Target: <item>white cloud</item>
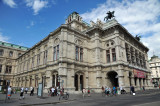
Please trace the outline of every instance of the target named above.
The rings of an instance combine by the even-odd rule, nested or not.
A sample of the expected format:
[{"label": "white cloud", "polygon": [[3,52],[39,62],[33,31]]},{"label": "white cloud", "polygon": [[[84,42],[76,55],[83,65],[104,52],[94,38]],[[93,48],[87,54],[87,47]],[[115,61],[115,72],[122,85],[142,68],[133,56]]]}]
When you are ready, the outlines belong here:
[{"label": "white cloud", "polygon": [[6,36],[5,37],[0,31],[0,41],[2,41],[6,42],[10,39]]},{"label": "white cloud", "polygon": [[[142,36],[142,40],[141,41],[150,49],[149,53],[149,57],[152,56],[154,50],[156,56],[157,55],[160,56],[160,47],[156,46],[160,44],[160,2],[159,0],[130,0],[132,1],[126,0],[122,0],[122,2],[118,2],[117,0],[107,0],[105,3],[101,4],[99,4],[97,8],[92,9],[92,10],[82,14],[81,15],[85,21],[89,22],[91,20],[96,21],[97,19],[98,18],[102,20],[104,20],[105,15],[106,17],[106,12],[109,11],[115,11],[115,14],[116,18],[120,24],[122,24],[131,34],[136,35],[138,34]],[[153,42],[154,40],[154,44]]]},{"label": "white cloud", "polygon": [[35,22],[33,21],[31,21],[29,26],[25,27],[28,28],[29,28],[35,25]]},{"label": "white cloud", "polygon": [[11,8],[15,8],[16,6],[16,2],[15,4],[14,0],[2,0],[4,4],[5,4],[11,7]]},{"label": "white cloud", "polygon": [[31,7],[33,9],[34,13],[34,15],[37,15],[39,11],[43,8],[46,8],[48,3],[48,1],[46,0],[25,0],[26,4],[26,6]]}]

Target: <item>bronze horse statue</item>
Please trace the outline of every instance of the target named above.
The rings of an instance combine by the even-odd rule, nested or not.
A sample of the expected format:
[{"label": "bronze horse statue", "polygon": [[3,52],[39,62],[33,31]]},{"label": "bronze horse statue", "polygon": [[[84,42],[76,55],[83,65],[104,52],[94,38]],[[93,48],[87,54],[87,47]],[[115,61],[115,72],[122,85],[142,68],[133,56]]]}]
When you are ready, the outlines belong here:
[{"label": "bronze horse statue", "polygon": [[104,22],[106,19],[106,21],[114,17],[115,17],[114,14],[115,11],[110,12],[109,10],[106,14],[108,15],[104,18]]}]

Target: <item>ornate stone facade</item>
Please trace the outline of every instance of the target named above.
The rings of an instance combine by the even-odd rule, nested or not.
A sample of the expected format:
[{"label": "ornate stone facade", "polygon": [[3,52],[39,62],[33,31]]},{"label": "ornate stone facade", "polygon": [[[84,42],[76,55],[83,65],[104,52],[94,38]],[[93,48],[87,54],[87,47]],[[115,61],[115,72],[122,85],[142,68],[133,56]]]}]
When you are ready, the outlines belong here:
[{"label": "ornate stone facade", "polygon": [[154,87],[158,87],[160,83],[160,58],[159,57],[154,55],[155,56],[152,56],[149,62],[149,66],[151,70],[152,83],[154,84]]},{"label": "ornate stone facade", "polygon": [[6,85],[7,81],[9,83],[14,83],[9,81],[13,81],[12,78],[13,80],[13,75],[16,73],[14,72],[16,65],[16,59],[25,52],[28,48],[21,46],[17,45],[4,42],[0,41],[0,80],[4,80],[4,84],[3,82],[0,82],[0,85],[4,85],[2,84]]},{"label": "ornate stone facade", "polygon": [[69,92],[80,92],[84,88],[90,88],[94,92],[100,92],[103,85],[104,86],[116,87],[123,86],[128,92],[130,85],[135,85],[137,90],[144,85],[147,89],[151,87],[150,78],[150,73],[148,64],[147,59],[148,58],[147,53],[149,49],[140,42],[135,39],[127,30],[114,19],[111,20],[104,23],[99,20],[95,23],[92,20],[90,24],[85,23],[79,15],[78,13],[74,12],[70,14],[66,20],[66,23],[62,25],[54,31],[52,32],[45,38],[35,45],[21,56],[17,59],[16,64],[14,76],[12,86],[19,87],[23,86],[28,87],[32,86],[37,88],[39,83],[43,82],[44,92],[47,92],[47,89],[52,86],[58,86],[62,87]]}]

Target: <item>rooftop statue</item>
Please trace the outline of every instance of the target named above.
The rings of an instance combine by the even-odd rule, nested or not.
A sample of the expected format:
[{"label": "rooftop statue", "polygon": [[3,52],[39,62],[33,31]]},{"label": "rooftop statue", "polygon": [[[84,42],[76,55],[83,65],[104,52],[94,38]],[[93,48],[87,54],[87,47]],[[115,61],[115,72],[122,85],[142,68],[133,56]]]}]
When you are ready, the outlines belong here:
[{"label": "rooftop statue", "polygon": [[104,18],[104,22],[106,20],[107,23],[107,19],[108,20],[112,18],[115,17],[114,14],[115,11],[111,11],[113,12],[108,11],[106,14],[108,15]]}]

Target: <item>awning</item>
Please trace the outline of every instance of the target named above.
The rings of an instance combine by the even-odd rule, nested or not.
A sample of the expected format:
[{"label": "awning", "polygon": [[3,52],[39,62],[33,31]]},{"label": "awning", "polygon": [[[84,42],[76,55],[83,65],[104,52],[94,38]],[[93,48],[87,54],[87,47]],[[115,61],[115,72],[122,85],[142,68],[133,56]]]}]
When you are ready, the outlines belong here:
[{"label": "awning", "polygon": [[146,78],[146,73],[142,71],[135,69],[133,69],[134,77],[141,78]]}]

